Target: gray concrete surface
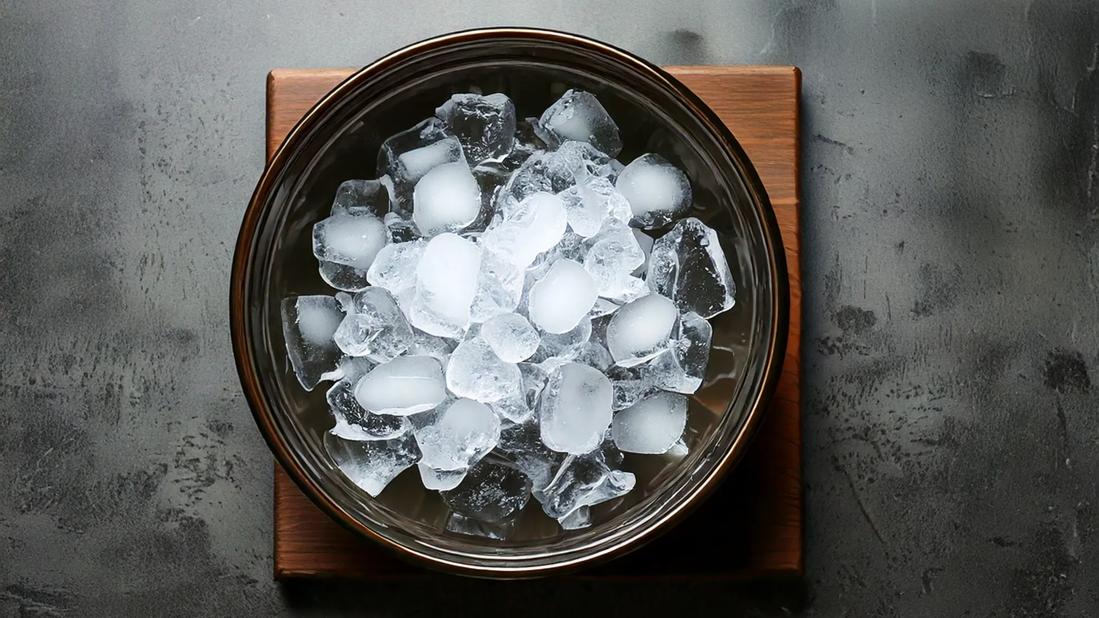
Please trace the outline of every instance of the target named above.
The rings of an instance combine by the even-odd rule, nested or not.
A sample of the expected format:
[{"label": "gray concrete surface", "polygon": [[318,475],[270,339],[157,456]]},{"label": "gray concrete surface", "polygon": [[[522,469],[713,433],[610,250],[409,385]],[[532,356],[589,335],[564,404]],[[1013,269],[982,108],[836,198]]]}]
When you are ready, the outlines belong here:
[{"label": "gray concrete surface", "polygon": [[[230,2],[0,2],[0,584],[0,615],[163,615],[350,614],[419,616],[495,614],[596,615],[1093,615],[1099,611],[1096,394],[1099,183],[1099,6],[1086,2],[831,1],[827,2],[444,2],[284,3]],[[369,583],[276,585],[271,579],[271,463],[238,388],[227,333],[227,273],[240,214],[261,168],[264,74],[271,66],[357,66],[416,39],[452,29],[495,24],[539,25],[576,31],[613,42],[660,63],[793,63],[804,69],[804,205],[807,575],[802,583],[741,586],[695,583],[644,585],[538,582],[507,585],[450,580],[426,587]]]}]

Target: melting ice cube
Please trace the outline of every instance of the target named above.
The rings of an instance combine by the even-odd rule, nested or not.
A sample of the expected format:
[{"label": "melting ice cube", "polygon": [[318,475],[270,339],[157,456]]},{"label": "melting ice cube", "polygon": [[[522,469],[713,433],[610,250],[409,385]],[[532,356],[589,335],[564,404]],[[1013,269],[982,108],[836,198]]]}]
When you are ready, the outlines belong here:
[{"label": "melting ice cube", "polygon": [[711,348],[712,327],[705,319],[692,312],[681,317],[678,336],[672,341],[670,348],[656,357],[645,370],[648,378],[663,389],[686,394],[694,393],[701,387],[708,361]]},{"label": "melting ice cube", "polygon": [[518,469],[522,471],[532,482],[532,488],[536,490],[544,488],[552,479],[557,468],[564,459],[566,455],[548,449],[541,440],[538,421],[528,421],[507,427],[501,431],[499,443],[499,452]]},{"label": "melting ice cube", "polygon": [[553,147],[563,142],[572,140],[590,143],[599,150],[612,156],[616,156],[623,146],[618,128],[606,110],[593,94],[580,90],[570,89],[543,113],[536,128],[540,137]]},{"label": "melting ice cube", "polygon": [[639,296],[645,288],[644,283],[632,275],[635,269],[644,263],[645,257],[644,253],[630,229],[624,225],[612,225],[601,232],[593,239],[594,243],[588,251],[584,259],[584,266],[596,283],[599,295],[606,298],[626,302]]},{"label": "melting ice cube", "polygon": [[735,303],[735,285],[716,232],[694,217],[681,220],[666,234],[655,242],[650,258],[646,282],[653,291],[673,299],[682,313],[694,312],[708,319],[733,307]]},{"label": "melting ice cube", "polygon": [[479,186],[465,161],[458,161],[439,165],[430,170],[416,183],[413,194],[413,220],[423,236],[430,237],[445,232],[453,232],[461,230],[476,220],[481,210],[481,199]]},{"label": "melting ice cube", "polygon": [[625,452],[647,454],[661,454],[670,450],[680,439],[683,434],[687,415],[687,400],[684,396],[665,392],[640,400],[632,406],[615,414],[611,427],[611,435],[618,448]]},{"label": "melting ice cube", "polygon": [[481,336],[501,360],[511,363],[517,363],[527,359],[538,349],[541,339],[539,335],[526,318],[518,314],[510,313],[497,315],[484,323],[481,329]]},{"label": "melting ice cube", "polygon": [[482,252],[473,242],[451,233],[445,233],[432,238],[427,245],[416,269],[417,282],[415,296],[412,301],[408,313],[412,325],[430,334],[458,338],[470,324],[470,308],[476,293]]},{"label": "melting ice cube", "polygon": [[649,294],[627,304],[614,313],[607,328],[606,340],[608,349],[618,365],[625,367],[636,366],[653,358],[668,348],[678,317],[675,304],[670,300],[658,294]]},{"label": "melting ice cube", "polygon": [[535,283],[530,292],[529,313],[532,322],[547,333],[564,333],[575,327],[588,313],[594,305],[598,294],[596,285],[591,276],[581,265],[574,261],[563,259],[555,262],[541,279]]},{"label": "melting ice cube", "polygon": [[578,509],[595,505],[621,496],[632,490],[636,481],[632,473],[611,469],[601,450],[581,455],[571,455],[564,460],[547,486],[535,494],[546,514],[555,519],[561,520]]},{"label": "melting ice cube", "polygon": [[332,296],[309,296],[290,297],[283,300],[281,309],[285,344],[292,369],[303,388],[310,391],[318,384],[324,374],[335,369],[340,358],[340,351],[331,338],[343,318],[343,312],[339,302]]},{"label": "melting ice cube", "polygon": [[492,450],[497,444],[500,434],[500,421],[492,411],[482,403],[468,399],[457,399],[436,414],[433,422],[421,428],[414,429],[414,435],[422,453],[421,467],[439,471],[466,471]]},{"label": "melting ice cube", "polygon": [[514,516],[525,507],[530,498],[531,481],[519,470],[486,460],[482,460],[472,468],[461,483],[455,489],[442,492],[443,501],[455,512],[480,521],[493,523],[501,522]]},{"label": "melting ice cube", "polygon": [[354,390],[355,398],[362,407],[377,414],[405,416],[433,409],[446,398],[445,383],[439,361],[429,356],[402,356],[376,367],[358,381]]},{"label": "melting ice cube", "polygon": [[657,154],[646,154],[637,158],[623,169],[616,181],[616,188],[629,202],[636,224],[644,228],[649,229],[666,225],[676,218],[685,214],[691,205],[692,195],[691,187],[686,175],[679,169]]},{"label": "melting ice cube", "polygon": [[436,110],[436,116],[445,122],[448,130],[458,138],[462,145],[466,157],[473,165],[488,159],[503,157],[511,151],[516,129],[516,116],[514,104],[505,94],[497,93],[485,96],[474,94],[456,94]]},{"label": "melting ice cube", "polygon": [[420,452],[415,441],[410,433],[391,440],[357,441],[347,440],[328,432],[324,436],[324,447],[339,470],[352,482],[372,496],[377,497],[390,482],[419,459]]},{"label": "melting ice cube", "polygon": [[556,451],[574,454],[586,453],[598,447],[611,421],[611,409],[612,391],[610,381],[603,373],[591,367],[576,363],[567,363],[552,373],[542,393],[539,407],[541,436],[546,446]]},{"label": "melting ice cube", "polygon": [[564,203],[570,228],[582,237],[589,238],[597,234],[607,221],[616,220],[625,225],[630,222],[632,215],[628,201],[615,188],[612,183],[605,178],[597,176],[567,189],[560,194]]},{"label": "melting ice cube", "polygon": [[522,296],[525,273],[522,267],[517,265],[511,260],[498,254],[494,250],[484,249],[482,255],[477,290],[470,309],[471,321],[481,323],[501,314],[506,314],[515,310]]},{"label": "melting ice cube", "polygon": [[485,340],[477,335],[461,342],[451,355],[446,371],[446,383],[451,392],[460,397],[464,397],[483,402],[491,402],[498,401],[507,397],[520,395],[522,391],[522,376],[517,366],[499,358]]},{"label": "melting ice cube", "polygon": [[388,231],[380,219],[366,212],[358,212],[354,214],[337,213],[313,225],[313,253],[320,263],[320,273],[327,283],[338,289],[356,291],[367,286],[366,274],[377,254],[389,241]]},{"label": "melting ice cube", "polygon": [[539,152],[532,155],[515,171],[502,191],[498,201],[502,209],[506,211],[510,206],[535,193],[546,192],[557,194],[602,172],[610,160],[607,155],[597,150],[589,144],[582,142],[565,142],[556,151]]}]

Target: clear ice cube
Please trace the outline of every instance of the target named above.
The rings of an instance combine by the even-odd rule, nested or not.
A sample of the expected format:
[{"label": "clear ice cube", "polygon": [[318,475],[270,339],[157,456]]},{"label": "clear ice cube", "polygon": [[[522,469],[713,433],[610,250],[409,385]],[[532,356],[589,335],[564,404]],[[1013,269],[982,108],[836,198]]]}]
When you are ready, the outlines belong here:
[{"label": "clear ice cube", "polygon": [[407,353],[411,355],[429,356],[439,360],[442,365],[445,366],[456,345],[452,341],[426,333],[417,329],[413,328],[413,335]]},{"label": "clear ice cube", "polygon": [[429,356],[402,356],[377,366],[358,381],[354,390],[355,398],[362,407],[376,414],[406,416],[433,409],[446,398],[445,383],[441,366],[438,360]]},{"label": "clear ice cube", "polygon": [[631,228],[636,240],[644,255],[644,263],[636,269],[632,274],[640,277],[646,273],[650,255],[655,241],[655,239],[639,229],[635,228]]},{"label": "clear ice cube", "polygon": [[547,515],[560,521],[578,509],[593,506],[622,496],[632,490],[636,481],[632,473],[611,469],[602,450],[596,450],[590,453],[579,455],[571,455],[565,459],[556,471],[550,482],[542,490],[536,490],[534,496],[538,499]]},{"label": "clear ice cube", "polygon": [[552,147],[571,140],[590,143],[594,147],[611,156],[617,155],[622,149],[622,142],[618,127],[594,94],[582,90],[570,89],[557,101],[544,111],[536,127],[540,137]]},{"label": "clear ice cube", "polygon": [[634,377],[611,380],[613,394],[612,407],[615,411],[623,410],[632,406],[642,399],[661,390],[646,376],[644,377]]},{"label": "clear ice cube", "polygon": [[391,243],[403,243],[415,240],[420,237],[419,232],[412,221],[394,212],[390,212],[383,217],[383,221],[389,233]]},{"label": "clear ice cube", "polygon": [[367,279],[370,285],[377,286],[385,289],[395,296],[399,296],[404,291],[415,287],[417,267],[427,245],[427,241],[421,240],[388,244],[379,251],[367,272]]},{"label": "clear ice cube", "polygon": [[364,211],[353,214],[340,213],[331,215],[313,226],[313,252],[320,264],[320,275],[330,286],[348,291],[357,291],[367,286],[367,271],[378,253],[389,241],[388,231],[380,219]]},{"label": "clear ice cube", "polygon": [[557,194],[600,173],[610,159],[603,153],[585,142],[566,142],[554,151],[538,152],[529,156],[512,175],[498,199],[498,205],[504,212],[514,204],[535,193],[546,192]]},{"label": "clear ice cube", "polygon": [[444,121],[450,133],[456,136],[462,145],[466,158],[473,164],[489,159],[496,159],[506,155],[511,151],[516,131],[516,116],[514,104],[505,94],[496,93],[488,95],[468,94],[456,94],[436,110],[436,116]]},{"label": "clear ice cube", "polygon": [[458,161],[439,165],[430,170],[416,183],[413,194],[413,220],[421,234],[427,238],[445,232],[454,232],[462,230],[476,220],[481,210],[481,196],[478,184],[465,161]]},{"label": "clear ice cube", "polygon": [[513,396],[519,396],[522,392],[522,374],[515,364],[500,359],[485,340],[478,335],[462,341],[451,355],[446,370],[446,384],[450,391],[456,395],[482,402],[492,402]]},{"label": "clear ice cube", "polygon": [[432,238],[428,243],[417,265],[416,272],[417,281],[415,294],[408,311],[410,321],[416,328],[437,336],[458,338],[471,323],[470,308],[476,293],[481,259],[481,250],[473,242],[451,233],[445,233]]},{"label": "clear ice cube", "polygon": [[389,194],[386,180],[374,180],[356,179],[344,181],[338,186],[331,209],[331,214],[369,214],[380,218],[389,213]]},{"label": "clear ice cube", "polygon": [[614,313],[607,327],[606,340],[608,349],[617,364],[623,367],[632,367],[650,360],[668,348],[678,319],[678,314],[675,304],[667,298],[658,294],[649,294],[626,304]]},{"label": "clear ice cube", "polygon": [[489,249],[484,249],[482,253],[477,289],[470,311],[471,321],[479,323],[485,322],[496,316],[514,311],[520,302],[523,290],[525,272],[521,266]]},{"label": "clear ice cube", "polygon": [[398,437],[409,431],[411,426],[406,417],[373,414],[361,406],[355,398],[353,392],[354,380],[342,379],[327,391],[326,396],[330,411],[335,421],[335,425],[329,432],[344,439],[356,441],[373,440],[386,440]]},{"label": "clear ice cube", "polygon": [[417,464],[422,484],[427,490],[441,491],[453,489],[459,485],[465,477],[468,472],[468,468],[462,468],[455,470],[438,470],[422,463]]},{"label": "clear ice cube", "polygon": [[464,480],[455,489],[442,492],[442,498],[452,511],[479,521],[494,523],[501,522],[517,515],[529,502],[531,491],[531,481],[519,470],[487,460],[482,460],[470,469]]},{"label": "clear ice cube", "polygon": [[566,363],[552,373],[541,395],[539,406],[541,437],[546,446],[555,451],[573,454],[587,453],[599,446],[611,421],[612,388],[609,380],[603,373],[589,366],[576,363]]},{"label": "clear ice cube", "polygon": [[657,356],[646,368],[647,376],[658,386],[666,390],[686,394],[694,393],[701,387],[708,361],[711,348],[712,328],[708,321],[692,312],[681,317],[677,336],[671,343],[669,349]]},{"label": "clear ice cube", "polygon": [[584,267],[596,282],[598,293],[602,297],[622,302],[626,302],[638,296],[645,287],[643,282],[631,274],[644,263],[645,257],[644,253],[630,229],[623,224],[609,226],[593,238],[593,242],[584,259]]},{"label": "clear ice cube", "polygon": [[541,329],[549,333],[564,333],[574,328],[588,313],[594,305],[598,294],[596,285],[590,274],[578,262],[562,259],[553,263],[543,277],[533,285],[530,292],[529,305],[529,315],[532,322]]},{"label": "clear ice cube", "polygon": [[661,227],[670,223],[687,212],[692,202],[691,186],[686,174],[659,155],[653,154],[645,154],[634,160],[621,171],[616,180],[616,188],[629,202],[633,216],[634,224],[647,229]]},{"label": "clear ice cube", "polygon": [[523,423],[530,419],[533,415],[534,411],[527,401],[523,393],[518,395],[512,395],[508,397],[488,404],[489,406],[501,419],[510,423]]},{"label": "clear ice cube", "polygon": [[377,497],[391,481],[420,458],[420,452],[411,432],[390,440],[355,441],[344,439],[331,433],[326,433],[323,439],[324,447],[338,469],[353,483],[373,497]]},{"label": "clear ice cube", "polygon": [[446,407],[435,414],[432,422],[424,427],[414,428],[413,432],[422,454],[420,466],[443,472],[465,471],[478,462],[497,445],[500,435],[500,420],[485,404],[469,399],[460,398],[455,400]]},{"label": "clear ice cube", "polygon": [[339,302],[332,296],[316,295],[308,296],[289,297],[283,300],[281,308],[284,339],[289,360],[296,377],[304,389],[311,390],[316,386],[325,374],[334,370],[342,355],[332,338],[344,315]]},{"label": "clear ice cube", "polygon": [[558,519],[559,524],[563,530],[575,530],[590,527],[592,523],[590,507],[584,506],[576,509],[570,513]]},{"label": "clear ice cube", "polygon": [[501,431],[498,449],[499,453],[532,481],[532,489],[537,490],[544,488],[552,479],[555,472],[566,455],[548,449],[541,440],[538,421],[528,421],[510,426]]},{"label": "clear ice cube", "polygon": [[566,209],[567,218],[570,228],[582,237],[588,238],[597,235],[607,221],[620,221],[624,226],[630,222],[632,215],[628,201],[617,191],[612,183],[605,178],[596,176],[567,189],[560,194]]},{"label": "clear ice cube", "polygon": [[342,352],[351,356],[366,356],[376,362],[387,362],[407,351],[412,337],[411,327],[390,292],[380,287],[370,287],[354,295],[350,309],[333,335],[333,339]]},{"label": "clear ice cube", "polygon": [[681,220],[666,234],[654,243],[649,263],[646,281],[651,290],[674,300],[682,313],[694,312],[707,319],[732,308],[735,303],[735,285],[716,231],[694,217]]},{"label": "clear ice cube", "polygon": [[448,516],[446,524],[446,530],[453,533],[496,540],[506,540],[512,535],[518,519],[511,519],[497,523],[488,523],[471,518],[452,511]]},{"label": "clear ice cube", "polygon": [[525,317],[512,313],[506,313],[495,316],[484,323],[481,329],[481,336],[501,360],[511,363],[517,363],[527,359],[537,350],[542,338]]},{"label": "clear ice cube", "polygon": [[687,398],[678,394],[663,392],[641,400],[630,407],[620,411],[614,415],[611,427],[611,434],[615,444],[622,452],[645,454],[663,454],[673,448],[683,435],[687,414]]},{"label": "clear ice cube", "polygon": [[378,174],[388,176],[392,184],[391,210],[407,218],[412,212],[412,194],[416,182],[435,166],[465,159],[459,140],[447,133],[444,122],[436,118],[430,118],[405,131],[392,136],[383,142],[378,155]]},{"label": "clear ice cube", "polygon": [[524,199],[497,221],[493,222],[481,236],[480,241],[486,249],[522,268],[529,266],[539,254],[552,248],[558,244],[565,232],[567,222],[563,204],[558,196],[548,193],[534,193]]}]

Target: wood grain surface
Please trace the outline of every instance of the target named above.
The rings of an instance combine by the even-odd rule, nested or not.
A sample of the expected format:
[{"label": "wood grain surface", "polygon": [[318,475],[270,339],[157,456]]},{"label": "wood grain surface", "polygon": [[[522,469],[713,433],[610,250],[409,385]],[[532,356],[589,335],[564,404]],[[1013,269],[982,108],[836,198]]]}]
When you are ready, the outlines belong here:
[{"label": "wood grain surface", "polygon": [[[801,283],[799,263],[798,172],[800,71],[793,67],[742,66],[667,67],[670,72],[708,103],[732,131],[753,162],[767,190],[778,219],[787,255],[791,300],[789,339],[782,375],[769,413],[744,459],[706,503],[673,530],[634,553],[582,575],[597,578],[747,578],[799,575],[803,572],[800,395]],[[274,505],[274,569],[276,578],[320,576],[344,577],[403,578],[429,575],[424,569],[401,562],[381,547],[360,539],[333,522],[300,492],[287,475],[276,465]],[[322,96],[351,73],[350,69],[275,69],[268,75],[266,148],[268,159],[300,117]]]}]

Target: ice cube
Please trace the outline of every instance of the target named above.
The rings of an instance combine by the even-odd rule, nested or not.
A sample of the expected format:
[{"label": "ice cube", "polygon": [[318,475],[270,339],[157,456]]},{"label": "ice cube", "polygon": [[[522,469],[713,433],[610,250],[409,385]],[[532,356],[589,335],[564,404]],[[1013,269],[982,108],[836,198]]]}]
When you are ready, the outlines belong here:
[{"label": "ice cube", "polygon": [[339,302],[331,296],[316,295],[308,296],[289,297],[283,300],[281,310],[285,345],[292,369],[300,384],[307,390],[312,390],[319,382],[324,374],[335,369],[342,354],[331,338],[344,316]]},{"label": "ice cube", "polygon": [[412,301],[408,313],[412,325],[430,334],[438,336],[458,338],[470,324],[470,307],[476,293],[482,252],[473,242],[451,233],[445,233],[432,238],[427,245],[416,269],[417,282],[415,296]]},{"label": "ice cube", "polygon": [[630,229],[623,224],[608,226],[593,239],[593,244],[584,257],[584,266],[596,283],[599,295],[612,300],[627,302],[637,297],[645,287],[642,281],[630,274],[645,261],[644,253]]},{"label": "ice cube", "polygon": [[589,238],[596,235],[607,221],[616,220],[625,226],[632,218],[629,202],[617,191],[611,182],[604,178],[595,176],[560,193],[566,209],[568,223],[571,229],[582,237]]},{"label": "ice cube", "polygon": [[436,118],[430,118],[405,131],[386,139],[379,150],[378,159],[378,175],[387,174],[393,186],[391,210],[407,218],[412,212],[412,194],[416,182],[435,166],[465,159],[459,140],[447,133],[444,122]]},{"label": "ice cube", "polygon": [[387,290],[379,287],[369,287],[354,296],[351,308],[333,335],[333,339],[342,352],[351,356],[366,356],[376,362],[386,362],[402,354],[409,346],[412,336],[411,327],[392,296]]},{"label": "ice cube", "polygon": [[509,259],[501,256],[492,250],[484,249],[482,255],[477,290],[470,311],[471,321],[480,323],[502,314],[507,314],[515,310],[522,296],[525,274],[524,270]]},{"label": "ice cube", "polygon": [[402,356],[376,367],[360,379],[354,389],[355,398],[362,407],[377,414],[405,416],[433,409],[446,398],[445,384],[441,366],[438,360],[429,356]]},{"label": "ice cube", "polygon": [[435,414],[433,421],[424,427],[414,429],[413,434],[422,453],[421,468],[444,472],[466,471],[492,450],[498,442],[500,435],[500,421],[492,411],[482,403],[468,399],[462,398],[455,400],[442,410]]},{"label": "ice cube", "polygon": [[413,331],[413,337],[407,352],[410,355],[430,356],[439,360],[442,365],[445,366],[456,344],[446,339],[429,334],[414,328]]},{"label": "ice cube", "polygon": [[[537,362],[544,363],[552,358],[567,359],[573,358],[581,346],[590,340],[592,333],[592,323],[590,317],[584,315],[573,329],[560,334],[542,333],[540,346],[532,359]],[[557,362],[551,369],[562,364]]]},{"label": "ice cube", "polygon": [[532,489],[537,490],[544,488],[552,479],[556,470],[566,455],[548,449],[541,441],[539,425],[537,421],[528,421],[510,426],[501,431],[498,452],[532,481]]},{"label": "ice cube", "polygon": [[455,489],[442,492],[441,496],[451,510],[460,514],[483,522],[498,523],[515,516],[525,507],[530,498],[531,481],[519,470],[486,460],[482,460],[472,468],[461,483]]},{"label": "ice cube", "polygon": [[642,399],[656,393],[660,389],[646,376],[639,378],[614,379],[611,381],[613,394],[612,407],[615,411],[626,409],[632,406]]},{"label": "ice cube", "polygon": [[647,284],[653,291],[673,299],[682,313],[694,312],[708,319],[733,307],[735,303],[735,285],[716,232],[694,217],[681,220],[666,234],[655,242],[651,253],[646,280]]},{"label": "ice cube", "polygon": [[497,523],[488,523],[471,518],[452,511],[448,516],[446,524],[446,530],[453,533],[497,540],[505,540],[511,536],[516,526],[518,519],[511,519]]},{"label": "ice cube", "polygon": [[315,224],[313,230],[313,253],[320,263],[320,275],[330,286],[347,291],[357,291],[367,286],[366,273],[378,253],[389,241],[388,231],[380,219],[364,211],[353,214],[335,214]]},{"label": "ice cube", "polygon": [[436,166],[424,175],[415,185],[413,196],[414,209],[413,220],[422,235],[428,238],[444,232],[455,232],[461,230],[476,220],[481,210],[481,198],[479,186],[464,160]]},{"label": "ice cube", "polygon": [[344,355],[340,358],[335,369],[326,373],[322,376],[322,380],[334,381],[345,380],[353,383],[372,369],[376,364],[364,357],[353,357]]},{"label": "ice cube", "polygon": [[624,367],[633,367],[654,358],[669,347],[671,338],[678,319],[678,314],[675,304],[667,298],[658,294],[649,294],[627,304],[614,313],[608,326],[606,336],[607,346],[617,365]]},{"label": "ice cube", "polygon": [[483,324],[481,330],[481,336],[501,360],[511,363],[517,363],[527,359],[538,349],[541,339],[539,335],[526,318],[517,314],[509,313],[497,315]]},{"label": "ice cube", "polygon": [[576,363],[566,363],[552,373],[541,395],[539,407],[541,436],[546,446],[556,451],[574,454],[586,453],[599,446],[610,423],[612,392],[610,381],[603,373],[591,367]]},{"label": "ice cube", "polygon": [[605,347],[599,343],[593,341],[589,341],[578,346],[574,358],[575,362],[587,365],[604,372],[614,363],[613,358]]},{"label": "ice cube", "polygon": [[576,509],[567,515],[558,519],[559,525],[565,530],[575,530],[590,527],[592,523],[590,508],[585,506]]},{"label": "ice cube", "polygon": [[524,268],[531,264],[539,254],[552,248],[561,240],[567,225],[566,215],[560,197],[549,193],[534,193],[524,199],[498,221],[494,221],[479,239],[484,247],[519,267]]},{"label": "ice cube", "polygon": [[650,255],[654,244],[654,239],[650,236],[641,230],[636,228],[631,228],[636,240],[644,255],[644,263],[636,269],[632,274],[640,276],[646,273]]},{"label": "ice cube", "polygon": [[657,385],[666,390],[687,394],[694,393],[701,387],[711,348],[712,327],[708,322],[696,313],[691,312],[681,317],[677,336],[672,342],[670,348],[656,357],[646,368],[649,378]]},{"label": "ice cube", "polygon": [[596,285],[591,276],[578,262],[562,259],[553,263],[546,273],[531,289],[529,303],[529,314],[531,321],[541,329],[549,333],[564,333],[574,328],[588,313],[594,305],[598,294]]},{"label": "ice cube", "polygon": [[514,204],[535,193],[546,192],[557,194],[576,184],[584,182],[601,171],[610,159],[603,153],[584,142],[565,142],[556,151],[539,152],[532,155],[515,171],[502,191],[497,204],[504,212]]},{"label": "ice cube", "polygon": [[519,396],[522,392],[522,375],[515,364],[500,359],[485,340],[479,336],[474,336],[461,342],[451,355],[446,370],[446,384],[450,391],[460,397],[464,397],[483,402],[492,402],[513,396]]},{"label": "ice cube", "polygon": [[414,287],[416,283],[416,269],[428,243],[423,240],[388,244],[379,251],[367,272],[367,279],[371,285],[380,287],[385,289],[395,296],[406,290]]},{"label": "ice cube", "polygon": [[553,147],[570,140],[587,142],[599,150],[613,157],[622,149],[622,143],[618,128],[606,110],[594,95],[586,91],[570,89],[543,113],[536,128],[543,140]]},{"label": "ice cube", "polygon": [[445,122],[450,133],[454,134],[461,142],[466,158],[473,164],[507,155],[511,150],[516,130],[516,118],[515,107],[509,98],[503,94],[497,93],[485,96],[474,94],[456,94],[436,110],[436,116]]},{"label": "ice cube", "polygon": [[370,214],[380,218],[389,213],[389,193],[385,182],[381,180],[367,180],[355,179],[342,182],[337,189],[330,214]]},{"label": "ice cube", "polygon": [[372,440],[386,440],[399,437],[412,428],[406,417],[374,414],[362,407],[355,398],[353,392],[354,379],[342,379],[327,391],[326,396],[330,411],[336,423],[330,432],[342,438],[355,441]]},{"label": "ice cube", "polygon": [[331,433],[326,433],[323,439],[324,447],[335,465],[349,480],[372,496],[376,498],[391,481],[420,458],[420,452],[411,433],[389,440],[357,441],[346,440]]},{"label": "ice cube", "polygon": [[510,423],[521,423],[527,421],[532,417],[534,412],[532,408],[528,403],[524,395],[521,393],[487,404],[501,419]]},{"label": "ice cube", "polygon": [[421,483],[426,489],[431,490],[440,491],[453,489],[459,485],[465,477],[468,472],[468,468],[462,468],[455,470],[439,470],[426,465],[420,462],[417,467],[420,474]]},{"label": "ice cube", "polygon": [[691,186],[686,174],[659,155],[653,154],[646,154],[637,158],[624,168],[616,180],[616,188],[629,202],[634,218],[634,224],[647,229],[661,227],[686,213],[692,202]]},{"label": "ice cube", "polygon": [[501,163],[485,162],[475,167],[472,171],[480,192],[480,211],[475,221],[464,228],[463,234],[467,235],[478,232],[483,232],[491,222],[496,212],[496,206],[497,200],[510,176],[510,171],[503,168]]},{"label": "ice cube", "polygon": [[632,473],[611,469],[602,450],[580,455],[571,455],[564,460],[547,486],[533,494],[538,499],[547,515],[560,521],[578,509],[591,506],[620,497],[633,489],[636,479]]},{"label": "ice cube", "polygon": [[537,364],[526,362],[518,364],[523,380],[523,396],[527,403],[528,407],[537,408],[538,401],[542,390],[547,382],[549,375],[549,371]]},{"label": "ice cube", "polygon": [[614,415],[611,427],[611,435],[617,447],[624,452],[646,454],[661,454],[670,450],[683,435],[687,414],[687,398],[681,395],[663,392],[641,400]]}]

